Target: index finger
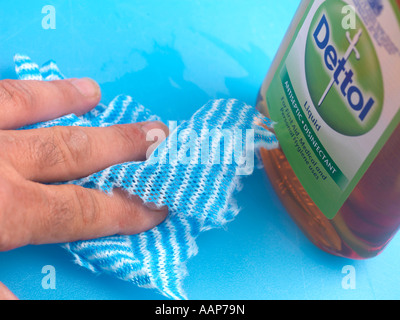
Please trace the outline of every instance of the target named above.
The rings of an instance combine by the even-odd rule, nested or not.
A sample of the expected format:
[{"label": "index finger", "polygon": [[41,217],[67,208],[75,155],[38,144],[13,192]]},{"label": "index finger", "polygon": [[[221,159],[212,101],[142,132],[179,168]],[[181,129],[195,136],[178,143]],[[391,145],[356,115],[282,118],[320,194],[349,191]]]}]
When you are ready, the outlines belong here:
[{"label": "index finger", "polygon": [[0,282],[0,300],[17,300],[17,297],[10,291],[8,289],[5,285]]}]

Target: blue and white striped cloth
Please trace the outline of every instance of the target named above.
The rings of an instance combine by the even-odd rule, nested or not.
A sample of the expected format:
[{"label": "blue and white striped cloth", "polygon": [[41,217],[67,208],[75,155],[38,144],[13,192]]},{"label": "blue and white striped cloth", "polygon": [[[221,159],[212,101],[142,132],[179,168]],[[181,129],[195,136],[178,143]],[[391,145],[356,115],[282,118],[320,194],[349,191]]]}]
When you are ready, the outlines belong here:
[{"label": "blue and white striped cloth", "polygon": [[[270,149],[279,147],[275,136],[267,129],[272,127],[272,123],[258,112],[255,108],[235,100],[212,100],[201,108],[187,121],[179,125],[145,162],[131,162],[116,165],[84,178],[67,183],[101,190],[107,193],[112,193],[113,188],[123,188],[131,194],[140,196],[143,201],[154,203],[158,206],[168,206],[169,214],[166,220],[158,226],[146,232],[130,236],[115,235],[98,239],[68,243],[63,246],[74,256],[76,263],[95,272],[103,272],[134,283],[141,287],[157,289],[161,294],[173,299],[188,299],[182,284],[187,273],[186,261],[199,252],[195,240],[202,231],[223,226],[237,215],[239,210],[233,198],[234,193],[238,190],[240,176],[238,172],[242,164],[233,160],[234,153],[246,146],[245,130],[253,130],[255,146]],[[103,127],[112,125],[155,120],[161,120],[147,109],[128,96],[119,95],[108,106],[101,104],[88,113],[78,117],[73,114],[49,121],[27,126],[20,129],[27,129],[57,126],[91,126]],[[39,80],[50,81],[64,78],[57,66],[52,60],[39,68],[29,57],[17,54],[14,58],[17,76],[23,80]],[[207,161],[200,161],[204,144],[209,142],[211,130],[213,132]],[[232,143],[234,136],[225,136],[222,132],[242,132],[240,143]],[[190,160],[180,161],[188,153],[187,142],[190,138]]]}]

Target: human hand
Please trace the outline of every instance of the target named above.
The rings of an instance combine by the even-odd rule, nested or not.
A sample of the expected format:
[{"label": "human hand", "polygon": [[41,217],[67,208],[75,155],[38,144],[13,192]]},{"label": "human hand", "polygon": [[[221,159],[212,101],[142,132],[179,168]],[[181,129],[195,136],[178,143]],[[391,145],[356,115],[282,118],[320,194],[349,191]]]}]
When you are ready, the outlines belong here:
[{"label": "human hand", "polygon": [[[25,125],[53,119],[71,113],[81,115],[98,105],[101,95],[99,86],[92,80],[85,78],[52,81],[48,82],[36,81],[0,80],[0,252],[31,244],[60,243],[96,238],[116,234],[135,234],[148,230],[161,223],[167,217],[167,209],[154,210],[143,204],[139,197],[128,196],[123,190],[114,190],[113,195],[109,196],[102,192],[73,185],[50,185],[45,183],[74,180],[123,162],[145,160],[147,150],[154,147],[154,141],[146,141],[146,133],[153,129],[161,129],[167,136],[168,128],[160,122],[149,122],[114,126],[103,128],[69,127],[57,127],[28,130],[13,130]],[[0,282],[0,300],[15,297]]]}]

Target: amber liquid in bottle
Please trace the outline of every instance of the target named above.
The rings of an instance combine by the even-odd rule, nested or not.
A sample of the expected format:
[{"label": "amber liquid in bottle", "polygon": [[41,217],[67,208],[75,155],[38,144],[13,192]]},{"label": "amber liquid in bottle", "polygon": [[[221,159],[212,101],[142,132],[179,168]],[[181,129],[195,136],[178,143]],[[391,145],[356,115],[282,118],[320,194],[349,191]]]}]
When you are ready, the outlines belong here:
[{"label": "amber liquid in bottle", "polygon": [[[318,208],[303,187],[281,149],[269,150],[261,150],[264,166],[270,180],[276,192],[290,215],[311,241],[320,248],[332,254],[353,259],[364,259],[373,257],[381,253],[400,227],[400,126],[398,126],[334,218],[330,220]],[[309,1],[303,1],[300,6],[285,38],[273,62],[259,94],[256,108],[269,117],[268,109],[275,107],[267,105],[265,96],[270,83],[293,36],[295,27],[299,22],[304,13]]]}]

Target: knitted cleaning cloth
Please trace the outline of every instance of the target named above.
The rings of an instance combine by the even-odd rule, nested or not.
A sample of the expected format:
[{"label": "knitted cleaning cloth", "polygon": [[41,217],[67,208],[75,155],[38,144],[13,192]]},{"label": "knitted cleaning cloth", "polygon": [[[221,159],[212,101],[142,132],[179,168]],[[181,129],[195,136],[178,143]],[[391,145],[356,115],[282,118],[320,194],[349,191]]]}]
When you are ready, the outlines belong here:
[{"label": "knitted cleaning cloth", "polygon": [[[261,147],[269,149],[278,147],[277,139],[268,129],[272,129],[272,122],[260,114],[255,108],[235,100],[215,100],[209,102],[195,113],[189,120],[179,124],[151,155],[147,161],[118,164],[99,172],[78,180],[71,181],[67,183],[97,189],[112,195],[113,188],[121,188],[133,195],[137,195],[145,202],[168,207],[169,215],[162,224],[146,232],[130,236],[115,235],[92,240],[62,244],[74,257],[76,263],[95,272],[103,272],[134,283],[141,287],[157,289],[161,294],[173,299],[188,299],[182,285],[187,272],[186,265],[187,260],[198,253],[196,239],[201,232],[214,228],[222,227],[236,216],[239,210],[233,199],[233,194],[238,190],[240,176],[251,172],[254,156],[251,152]],[[160,119],[130,97],[125,95],[119,95],[108,106],[101,104],[86,114],[79,116],[72,114],[49,121],[27,126],[19,129],[30,129],[57,126],[78,126],[99,127]],[[14,59],[18,77],[23,80],[56,80],[64,78],[54,61],[46,62],[41,68],[24,55],[16,55]]]}]

